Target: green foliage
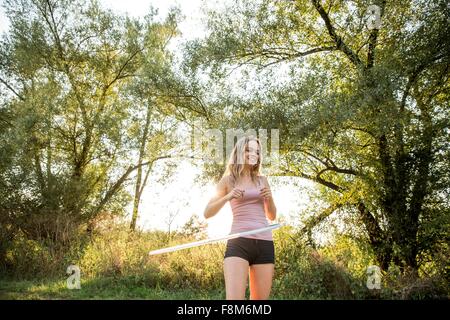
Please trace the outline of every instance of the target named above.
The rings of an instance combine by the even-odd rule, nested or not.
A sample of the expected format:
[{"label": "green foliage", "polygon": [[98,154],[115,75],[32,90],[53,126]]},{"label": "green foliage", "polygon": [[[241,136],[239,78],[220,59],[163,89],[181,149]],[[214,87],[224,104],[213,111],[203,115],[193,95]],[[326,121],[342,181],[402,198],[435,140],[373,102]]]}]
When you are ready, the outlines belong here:
[{"label": "green foliage", "polygon": [[[2,272],[3,277],[0,282],[7,298],[18,299],[40,299],[44,298],[81,299],[109,298],[131,299],[220,299],[224,299],[223,256],[226,244],[221,243],[183,250],[167,254],[152,256],[147,255],[150,250],[190,242],[196,239],[177,235],[167,244],[165,232],[155,231],[151,232],[129,231],[127,224],[106,220],[97,226],[92,239],[82,247],[73,246],[70,251],[52,251],[36,242],[17,238],[14,249],[7,254],[16,265],[17,274],[7,274]],[[392,265],[388,273],[383,273],[381,290],[369,291],[366,286],[367,277],[366,270],[373,261],[373,255],[367,247],[362,247],[354,240],[344,236],[336,238],[335,242],[316,250],[306,245],[298,231],[285,226],[274,233],[276,258],[275,275],[271,298],[276,299],[427,299],[444,298],[449,295],[447,282],[443,277],[437,276],[418,278],[402,276],[398,268]],[[81,272],[81,290],[68,290],[65,285],[65,268],[71,264],[79,265]]]},{"label": "green foliage", "polygon": [[3,275],[17,279],[34,279],[55,278],[66,272],[66,268],[80,257],[83,252],[83,248],[88,240],[86,237],[79,236],[76,240],[71,240],[70,245],[56,241],[46,239],[32,240],[20,233],[15,235],[5,248],[5,254],[0,268]]},{"label": "green foliage", "polygon": [[[273,293],[278,299],[359,299],[364,298],[367,293],[363,286],[362,278],[358,274],[358,270],[354,268],[350,269],[345,264],[350,262],[347,256],[342,256],[341,261],[337,261],[333,256],[327,256],[328,249],[332,250],[332,248],[327,248],[323,254],[305,245],[295,233],[286,229],[278,231],[274,240],[277,245],[276,249],[277,259]],[[354,250],[350,245],[343,250]]]},{"label": "green foliage", "polygon": [[[377,261],[385,271],[392,260],[404,270],[409,267],[419,270],[421,261],[418,257],[432,246],[442,254],[446,249],[430,244],[448,240],[446,236],[437,231],[433,241],[418,241],[418,234],[429,233],[429,219],[437,221],[448,220],[448,167],[444,163],[449,151],[448,75],[450,44],[448,37],[448,7],[443,0],[427,1],[380,2],[382,26],[371,30],[367,27],[366,11],[371,1],[342,2],[326,1],[247,1],[235,0],[225,8],[208,10],[208,37],[190,42],[186,47],[186,73],[208,74],[210,83],[221,83],[220,88],[211,87],[221,99],[211,103],[227,110],[214,112],[222,121],[220,128],[278,128],[280,132],[281,169],[275,174],[302,177],[318,183],[322,191],[314,200],[319,203],[326,201],[329,205],[319,216],[330,215],[339,207],[360,218],[361,228],[373,250]],[[223,83],[237,82],[238,90],[228,90]],[[216,177],[214,168],[207,168],[210,175]]]},{"label": "green foliage", "polygon": [[[274,174],[301,177],[315,182],[319,187],[310,207],[322,208],[298,231],[277,232],[277,272],[274,284],[275,298],[335,299],[382,298],[434,298],[448,295],[450,149],[449,138],[449,5],[443,0],[424,1],[378,2],[382,9],[382,28],[370,31],[365,23],[368,0],[351,1],[235,1],[223,11],[208,11],[208,37],[187,43],[181,65],[183,74],[175,69],[175,62],[166,45],[178,34],[179,11],[173,10],[163,22],[155,22],[153,10],[142,20],[119,16],[101,8],[98,2],[5,0],[5,7],[12,29],[0,41],[0,268],[10,277],[59,277],[69,263],[81,265],[89,288],[108,288],[111,280],[117,285],[113,294],[120,296],[128,284],[151,287],[153,291],[136,292],[137,297],[159,293],[159,289],[178,290],[187,286],[223,294],[221,264],[223,246],[195,249],[147,259],[148,250],[189,241],[204,228],[195,219],[186,224],[184,233],[129,233],[123,224],[106,224],[107,233],[94,226],[102,216],[123,216],[132,196],[125,190],[136,171],[134,203],[138,203],[155,160],[174,157],[180,138],[174,133],[180,122],[189,126],[198,116],[208,121],[206,126],[223,130],[230,128],[280,129],[280,170]],[[301,240],[319,224],[326,224],[333,213],[338,211],[349,232],[322,248],[312,249]],[[365,289],[365,269],[368,263],[382,266],[385,287],[376,294]],[[205,164],[205,175],[218,179],[224,166]],[[58,281],[48,291],[67,296]],[[167,179],[175,165],[171,163],[162,179]],[[47,292],[38,285],[35,292]]]},{"label": "green foliage", "polygon": [[[164,22],[155,22],[153,10],[141,20],[116,15],[101,7],[97,1],[21,1],[11,0],[5,2],[5,10],[11,24],[10,31],[1,39],[2,62],[0,66],[2,118],[8,124],[0,130],[0,235],[0,263],[4,261],[5,254],[16,235],[41,243],[59,241],[67,247],[86,230],[95,218],[105,212],[123,216],[132,198],[126,188],[135,171],[146,168],[148,177],[154,162],[162,156],[168,158],[174,155],[173,149],[177,142],[173,129],[178,123],[173,115],[162,112],[168,105],[173,106],[174,102],[168,91],[183,93],[184,87],[172,71],[172,57],[166,47],[169,40],[177,35],[178,11],[173,9]],[[137,161],[136,156],[144,142],[144,147]],[[2,95],[5,87],[10,95]]]},{"label": "green foliage", "polygon": [[360,239],[353,239],[349,236],[337,234],[331,243],[318,251],[333,260],[334,262],[350,272],[356,279],[367,279],[367,270],[368,266],[377,264],[370,246]]},{"label": "green foliage", "polygon": [[199,218],[197,214],[193,214],[189,219],[181,228],[181,234],[187,237],[191,238],[202,239],[206,239],[207,235],[206,228],[207,230],[207,225],[204,221],[202,222]]}]

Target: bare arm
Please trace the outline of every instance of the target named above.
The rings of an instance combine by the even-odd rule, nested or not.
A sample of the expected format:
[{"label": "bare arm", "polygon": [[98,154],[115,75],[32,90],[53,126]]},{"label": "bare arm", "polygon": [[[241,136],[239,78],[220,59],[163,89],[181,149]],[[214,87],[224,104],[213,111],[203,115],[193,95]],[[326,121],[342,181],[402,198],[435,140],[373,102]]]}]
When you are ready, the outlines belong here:
[{"label": "bare arm", "polygon": [[277,210],[272,196],[270,186],[266,177],[263,177],[263,184],[264,184],[261,190],[261,194],[264,198],[264,207],[265,213],[267,218],[272,221],[276,219]]},{"label": "bare arm", "polygon": [[204,217],[207,219],[216,215],[219,210],[223,207],[226,202],[234,198],[239,198],[243,196],[243,190],[237,188],[233,188],[229,193],[227,193],[228,189],[228,177],[223,177],[219,182],[217,186],[217,190],[216,195],[211,198],[206,207],[204,211]]}]

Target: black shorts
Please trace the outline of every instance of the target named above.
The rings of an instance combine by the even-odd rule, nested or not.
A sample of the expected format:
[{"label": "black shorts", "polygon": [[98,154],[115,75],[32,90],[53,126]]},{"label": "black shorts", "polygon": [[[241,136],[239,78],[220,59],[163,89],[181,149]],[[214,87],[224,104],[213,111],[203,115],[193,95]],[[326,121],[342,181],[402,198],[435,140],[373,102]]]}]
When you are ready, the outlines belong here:
[{"label": "black shorts", "polygon": [[274,245],[273,241],[267,240],[254,239],[242,237],[232,239],[228,240],[225,253],[224,258],[235,256],[236,257],[240,257],[248,261],[249,265],[256,264],[274,263],[275,260]]}]

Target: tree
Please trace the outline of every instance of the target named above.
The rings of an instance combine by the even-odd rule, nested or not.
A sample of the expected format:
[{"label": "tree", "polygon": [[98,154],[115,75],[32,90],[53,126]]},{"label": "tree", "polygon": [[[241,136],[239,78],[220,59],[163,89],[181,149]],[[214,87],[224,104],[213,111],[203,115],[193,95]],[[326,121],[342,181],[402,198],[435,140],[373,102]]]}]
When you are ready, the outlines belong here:
[{"label": "tree", "polygon": [[[192,73],[209,72],[211,80],[229,79],[229,75],[241,70],[239,84],[245,88],[245,94],[228,95],[227,102],[233,101],[224,118],[224,126],[239,125],[244,128],[280,128],[282,161],[281,175],[299,176],[313,181],[322,187],[322,197],[330,206],[308,223],[309,229],[339,208],[357,214],[381,268],[386,270],[391,262],[417,273],[421,256],[432,246],[448,253],[448,233],[444,231],[449,225],[448,196],[448,168],[443,162],[449,151],[449,110],[448,105],[450,43],[447,36],[449,9],[445,1],[376,1],[382,23],[379,29],[367,27],[367,9],[372,3],[368,1],[262,1],[235,1],[222,12],[210,11],[208,23],[210,33],[206,39],[193,41],[186,48],[187,71]],[[250,87],[244,87],[253,74],[258,81]]]},{"label": "tree", "polygon": [[[25,1],[7,0],[4,5],[11,22],[11,29],[1,42],[0,87],[9,93],[2,95],[2,122],[8,123],[0,132],[2,141],[1,178],[1,204],[2,228],[12,234],[21,229],[29,239],[48,239],[67,242],[69,234],[76,234],[80,226],[85,226],[103,210],[122,215],[130,196],[125,188],[137,169],[141,178],[142,170],[161,158],[172,156],[168,151],[170,137],[163,134],[167,128],[151,103],[152,95],[137,95],[135,90],[138,79],[151,75],[162,84],[165,76],[175,78],[170,71],[170,58],[165,45],[176,33],[177,12],[172,12],[164,23],[152,21],[156,12],[151,11],[143,20],[121,17],[102,9],[96,1]],[[137,130],[135,121],[141,121],[142,109],[148,110],[148,122],[144,115],[145,133]],[[148,88],[156,97],[161,86],[156,83]],[[142,192],[143,186],[138,182],[138,191]]]},{"label": "tree", "polygon": [[188,237],[194,237],[199,240],[201,239],[205,239],[206,237],[206,233],[207,225],[205,221],[200,220],[198,215],[197,214],[193,214],[185,224],[181,228],[181,233],[187,236]]}]

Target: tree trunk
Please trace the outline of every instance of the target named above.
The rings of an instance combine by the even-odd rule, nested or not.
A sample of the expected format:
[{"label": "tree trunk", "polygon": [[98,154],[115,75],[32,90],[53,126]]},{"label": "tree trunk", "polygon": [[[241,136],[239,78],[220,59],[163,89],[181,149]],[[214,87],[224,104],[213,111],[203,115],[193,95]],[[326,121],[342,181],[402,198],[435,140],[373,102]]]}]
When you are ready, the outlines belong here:
[{"label": "tree trunk", "polygon": [[369,236],[369,241],[371,245],[374,250],[377,262],[379,266],[383,271],[387,271],[392,255],[392,248],[390,239],[387,237],[385,232],[380,228],[378,223],[376,219],[367,209],[362,200],[358,205],[358,210]]},{"label": "tree trunk", "polygon": [[[145,152],[145,148],[148,134],[151,115],[151,111],[149,107],[147,109],[146,120],[143,132],[139,154],[137,177],[135,188],[134,202],[133,206],[132,219],[130,224],[130,228],[133,232],[135,229],[138,216],[139,204],[143,189],[146,181],[142,185],[142,168],[141,164],[142,164]],[[148,178],[146,177],[145,181]]]}]

